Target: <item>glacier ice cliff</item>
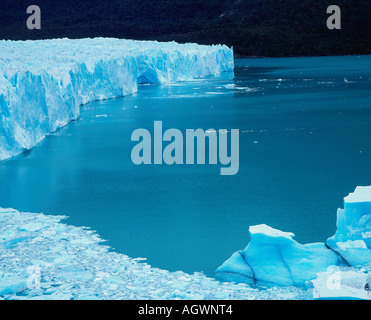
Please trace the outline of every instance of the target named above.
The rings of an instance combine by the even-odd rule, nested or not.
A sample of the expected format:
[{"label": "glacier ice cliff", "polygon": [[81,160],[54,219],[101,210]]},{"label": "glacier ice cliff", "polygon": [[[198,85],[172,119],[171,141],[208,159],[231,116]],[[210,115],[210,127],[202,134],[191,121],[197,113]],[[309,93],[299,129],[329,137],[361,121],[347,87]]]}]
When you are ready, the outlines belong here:
[{"label": "glacier ice cliff", "polygon": [[234,67],[233,50],[221,45],[211,46],[192,44],[179,44],[174,42],[162,43],[154,41],[139,41],[104,38],[74,40],[64,39],[33,41],[0,41],[0,161],[18,154],[33,147],[47,135],[79,117],[80,105],[96,100],[108,99],[127,95],[136,91],[139,84],[190,80],[215,75],[227,71],[232,71]]},{"label": "glacier ice cliff", "polygon": [[[231,281],[268,286],[278,285],[283,286],[305,286],[308,281],[314,281],[311,287],[318,284],[323,277],[316,281],[318,274],[327,273],[330,267],[349,268],[366,266],[369,271],[371,264],[371,186],[369,187],[357,187],[355,191],[344,199],[344,209],[339,209],[337,215],[337,229],[336,234],[324,243],[315,243],[302,245],[293,239],[294,234],[280,231],[264,225],[250,227],[250,242],[246,248],[235,253],[216,270],[216,275],[220,278]],[[367,283],[363,283],[363,290]]]}]

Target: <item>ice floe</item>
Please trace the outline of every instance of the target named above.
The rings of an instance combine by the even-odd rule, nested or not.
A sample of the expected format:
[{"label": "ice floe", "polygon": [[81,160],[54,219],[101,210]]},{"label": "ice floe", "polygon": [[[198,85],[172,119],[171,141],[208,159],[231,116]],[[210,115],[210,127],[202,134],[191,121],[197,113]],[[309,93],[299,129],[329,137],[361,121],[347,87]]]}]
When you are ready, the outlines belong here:
[{"label": "ice floe", "polygon": [[[310,280],[316,289],[314,293],[318,296],[330,296],[329,292],[325,293],[323,287],[327,285],[320,283],[330,267],[347,268],[347,273],[343,273],[344,276],[360,274],[360,279],[364,279],[364,272],[371,272],[371,187],[357,187],[355,191],[344,199],[344,209],[339,209],[337,215],[337,229],[336,234],[324,243],[301,244],[293,240],[294,234],[280,231],[264,225],[250,227],[250,242],[246,248],[235,253],[216,270],[216,276],[226,280],[266,286],[278,285],[283,286],[305,286]],[[355,298],[356,294],[344,291],[331,294],[335,297],[351,297]],[[364,280],[359,298],[369,297],[365,292],[366,283]],[[359,274],[359,267],[365,267],[364,271]]]},{"label": "ice floe", "polygon": [[50,216],[42,214],[19,212],[12,209],[0,209],[0,299],[116,299],[296,299],[305,297],[305,291],[298,288],[272,288],[262,291],[244,284],[221,282],[207,277],[201,273],[187,274],[181,271],[171,272],[152,267],[140,258],[133,259],[125,255],[111,251],[108,246],[103,244],[101,238],[93,231],[86,228],[73,226],[60,222],[66,217],[60,216]]}]

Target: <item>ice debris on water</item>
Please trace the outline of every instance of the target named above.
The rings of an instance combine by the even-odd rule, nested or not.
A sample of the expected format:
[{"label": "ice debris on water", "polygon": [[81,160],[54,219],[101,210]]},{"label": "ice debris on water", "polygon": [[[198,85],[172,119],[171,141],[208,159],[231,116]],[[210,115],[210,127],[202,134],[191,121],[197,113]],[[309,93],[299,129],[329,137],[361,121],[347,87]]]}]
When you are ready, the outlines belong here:
[{"label": "ice debris on water", "polygon": [[133,259],[125,255],[112,251],[95,232],[86,228],[73,226],[60,222],[66,217],[22,212],[11,209],[0,209],[0,299],[154,299],[296,299],[305,297],[305,291],[297,288],[271,288],[267,290],[259,290],[245,284],[222,282],[207,277],[201,273],[187,274],[181,271],[172,272],[153,267],[143,261],[143,258]]}]

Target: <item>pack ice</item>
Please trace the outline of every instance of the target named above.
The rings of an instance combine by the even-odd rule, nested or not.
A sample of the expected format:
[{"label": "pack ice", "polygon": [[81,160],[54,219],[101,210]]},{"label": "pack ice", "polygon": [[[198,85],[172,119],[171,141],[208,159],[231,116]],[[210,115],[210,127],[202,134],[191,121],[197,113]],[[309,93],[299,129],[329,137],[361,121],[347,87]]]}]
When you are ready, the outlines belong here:
[{"label": "pack ice", "polygon": [[107,38],[73,40],[62,39],[35,41],[0,41],[0,161],[20,153],[33,147],[48,134],[78,118],[80,111],[80,105],[93,101],[128,95],[136,91],[138,84],[149,83],[161,83],[175,81],[183,81],[215,75],[227,71],[232,71],[234,67],[233,51],[224,45],[206,46],[194,44],[161,43],[153,41],[138,41]]},{"label": "pack ice", "polygon": [[130,258],[126,255],[114,252],[102,243],[102,239],[93,231],[86,228],[72,226],[62,222],[63,216],[49,216],[42,214],[22,212],[11,209],[0,209],[0,300],[39,299],[45,300],[64,299],[174,299],[296,299],[305,297],[305,291],[298,288],[271,288],[267,290],[260,291],[245,284],[223,283],[207,277],[201,273],[187,274],[181,271],[171,272],[153,267],[146,263],[143,258]]},{"label": "pack ice", "polygon": [[[327,270],[335,267],[342,268],[345,276],[353,271],[359,275],[359,279],[365,279],[363,268],[355,272],[352,267],[361,268],[362,266],[369,270],[371,265],[371,186],[369,187],[357,187],[355,192],[344,198],[344,209],[338,209],[337,216],[337,229],[336,234],[324,243],[300,244],[293,239],[294,234],[277,230],[265,225],[252,226],[249,230],[250,236],[250,242],[246,248],[235,253],[216,270],[216,276],[226,280],[266,286],[278,285],[283,286],[303,286],[307,283],[311,289],[317,285],[317,291],[326,296],[330,293],[321,289],[321,279],[327,279],[335,275]],[[365,280],[360,290],[366,295],[365,289],[368,285]],[[322,274],[329,274],[328,278]],[[335,295],[342,295],[336,291]]]}]

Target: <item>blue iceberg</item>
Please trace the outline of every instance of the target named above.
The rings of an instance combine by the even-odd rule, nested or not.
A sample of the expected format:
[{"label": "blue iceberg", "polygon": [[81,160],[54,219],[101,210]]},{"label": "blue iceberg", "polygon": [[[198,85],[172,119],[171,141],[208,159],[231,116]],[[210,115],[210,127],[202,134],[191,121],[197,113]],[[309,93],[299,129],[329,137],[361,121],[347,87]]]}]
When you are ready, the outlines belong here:
[{"label": "blue iceberg", "polygon": [[357,187],[355,191],[344,199],[344,209],[339,209],[337,217],[337,230],[335,235],[327,240],[326,243],[300,244],[293,239],[294,234],[280,231],[264,225],[250,227],[250,243],[245,249],[235,253],[216,270],[216,275],[220,278],[225,280],[265,286],[305,286],[306,282],[316,279],[318,273],[326,272],[331,265],[345,268],[369,265],[371,261],[371,187]]},{"label": "blue iceberg", "polygon": [[349,194],[345,199],[344,209],[338,209],[337,216],[337,230],[334,236],[330,238],[326,241],[326,245],[340,256],[345,264],[349,266],[362,265],[371,263],[371,187],[357,187],[354,193]]}]

